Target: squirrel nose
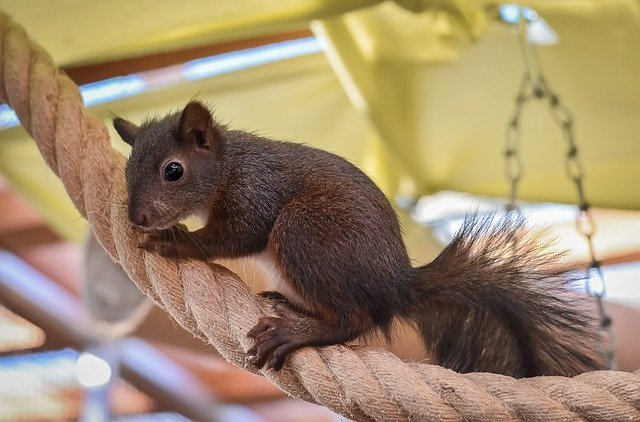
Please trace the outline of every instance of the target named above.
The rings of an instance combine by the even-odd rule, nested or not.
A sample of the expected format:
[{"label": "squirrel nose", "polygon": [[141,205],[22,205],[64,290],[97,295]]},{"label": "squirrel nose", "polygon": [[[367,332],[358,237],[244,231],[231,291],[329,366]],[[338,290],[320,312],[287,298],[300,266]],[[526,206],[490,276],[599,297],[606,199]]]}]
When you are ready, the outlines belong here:
[{"label": "squirrel nose", "polygon": [[130,213],[130,219],[133,224],[139,227],[145,227],[148,225],[149,221],[147,216],[144,212],[141,211],[137,212]]}]

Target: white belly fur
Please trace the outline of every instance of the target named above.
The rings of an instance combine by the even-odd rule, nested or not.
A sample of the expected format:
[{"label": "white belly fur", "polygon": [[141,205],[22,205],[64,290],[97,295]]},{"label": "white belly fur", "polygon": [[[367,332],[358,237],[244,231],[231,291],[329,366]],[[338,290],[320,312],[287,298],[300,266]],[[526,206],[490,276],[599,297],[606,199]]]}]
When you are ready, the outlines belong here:
[{"label": "white belly fur", "polygon": [[286,280],[285,276],[281,271],[278,265],[274,261],[271,255],[268,251],[263,251],[263,252],[253,255],[254,262],[263,269],[267,276],[269,284],[269,289],[277,291],[283,294],[291,302],[301,307],[306,309],[307,307],[305,302],[298,293],[291,289],[290,285]]},{"label": "white belly fur", "polygon": [[187,226],[188,230],[192,232],[198,230],[202,228],[207,224],[210,212],[209,208],[206,207],[198,210],[184,219],[179,222]]}]

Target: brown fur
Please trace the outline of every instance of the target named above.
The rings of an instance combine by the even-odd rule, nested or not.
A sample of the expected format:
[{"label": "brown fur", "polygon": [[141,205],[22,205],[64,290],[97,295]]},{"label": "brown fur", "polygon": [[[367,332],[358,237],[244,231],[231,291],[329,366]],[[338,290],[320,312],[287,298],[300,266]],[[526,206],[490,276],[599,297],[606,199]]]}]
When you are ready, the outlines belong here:
[{"label": "brown fur", "polygon": [[[404,245],[397,217],[385,196],[368,177],[346,160],[327,152],[293,143],[279,142],[218,124],[204,105],[191,101],[183,111],[138,126],[119,118],[113,124],[125,141],[134,146],[126,170],[129,193],[129,213],[131,221],[150,234],[142,247],[171,257],[204,259],[233,258],[262,254],[269,258],[287,286],[281,291],[287,301],[275,304],[276,317],[264,317],[248,335],[256,341],[250,352],[255,366],[280,369],[289,353],[301,347],[341,343],[379,330],[388,333],[395,317],[414,321],[436,362],[459,371],[491,371],[517,376],[552,374],[566,375],[603,367],[595,351],[597,338],[591,319],[565,299],[567,275],[552,268],[554,257],[537,253],[532,242],[521,237],[519,222],[507,220],[497,227],[491,222],[471,218],[453,242],[430,264],[413,269]],[[204,228],[190,233],[176,225],[180,219],[205,210],[208,217]],[[173,160],[185,167],[182,179],[172,182],[164,180],[164,166]]]}]

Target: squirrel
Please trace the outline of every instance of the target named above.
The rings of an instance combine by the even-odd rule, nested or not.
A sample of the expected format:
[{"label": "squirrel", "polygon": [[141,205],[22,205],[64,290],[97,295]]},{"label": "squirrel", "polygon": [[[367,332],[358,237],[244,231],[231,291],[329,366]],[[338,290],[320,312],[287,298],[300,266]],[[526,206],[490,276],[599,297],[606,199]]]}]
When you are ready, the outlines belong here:
[{"label": "squirrel", "polygon": [[[544,375],[571,375],[605,367],[598,350],[599,333],[592,316],[577,305],[567,286],[576,276],[558,267],[556,253],[540,252],[540,243],[524,233],[521,218],[468,218],[456,236],[431,263],[414,268],[405,247],[397,215],[383,192],[356,166],[335,154],[300,144],[273,140],[246,131],[234,130],[216,120],[206,104],[192,100],[180,111],[138,125],[117,116],[112,122],[117,132],[132,148],[125,170],[128,194],[128,215],[133,227],[146,233],[140,248],[178,259],[214,260],[221,258],[256,257],[269,267],[277,291],[261,293],[273,302],[274,316],[263,316],[247,335],[254,343],[248,352],[249,362],[257,368],[281,369],[290,354],[301,347],[339,344],[379,332],[390,338],[394,320],[407,320],[417,328],[432,362],[459,372],[495,372],[517,377]],[[178,221],[196,215],[205,217],[204,227],[189,233]]]}]

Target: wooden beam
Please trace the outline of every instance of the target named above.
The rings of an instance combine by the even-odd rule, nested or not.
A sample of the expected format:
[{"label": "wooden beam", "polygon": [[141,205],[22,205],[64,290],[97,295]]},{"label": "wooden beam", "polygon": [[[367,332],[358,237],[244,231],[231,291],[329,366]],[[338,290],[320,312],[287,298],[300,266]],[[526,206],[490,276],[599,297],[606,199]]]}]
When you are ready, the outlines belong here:
[{"label": "wooden beam", "polygon": [[168,52],[164,52],[119,60],[87,65],[65,67],[63,70],[78,84],[84,84],[115,77],[181,64],[191,60],[264,45],[312,36],[311,30],[302,30],[293,32],[264,36],[248,39],[215,44]]},{"label": "wooden beam", "polygon": [[640,250],[635,251],[630,251],[608,256],[607,256],[601,260],[601,265],[604,266],[622,264],[634,262],[640,262]]},{"label": "wooden beam", "polygon": [[[66,344],[84,350],[104,343],[104,341],[88,320],[79,300],[58,286],[14,255],[7,252],[0,252],[0,296],[6,306],[18,314],[33,322],[47,333],[53,333],[65,340]],[[121,353],[121,369],[123,376],[147,394],[157,399],[161,406],[175,410],[192,419],[206,421],[216,421],[216,404],[209,392],[197,379],[174,363],[165,358],[150,345],[142,340],[132,338],[116,344]]]}]

